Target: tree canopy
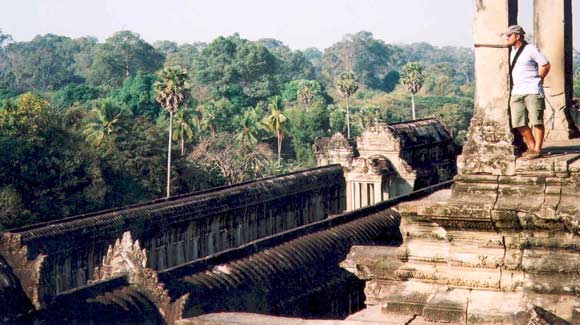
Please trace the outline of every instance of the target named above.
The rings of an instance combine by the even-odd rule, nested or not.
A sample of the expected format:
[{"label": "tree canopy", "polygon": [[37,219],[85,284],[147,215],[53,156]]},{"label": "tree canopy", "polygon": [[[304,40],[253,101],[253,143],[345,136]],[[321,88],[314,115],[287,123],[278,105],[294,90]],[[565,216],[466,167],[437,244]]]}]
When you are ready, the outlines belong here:
[{"label": "tree canopy", "polygon": [[[40,35],[27,42],[19,41],[0,31],[0,205],[0,229],[158,198],[164,194],[167,184],[172,184],[171,193],[176,194],[314,166],[316,162],[311,148],[315,140],[341,131],[352,138],[376,122],[398,122],[411,119],[410,105],[416,103],[418,119],[435,115],[447,124],[460,144],[472,114],[473,80],[472,48],[436,47],[423,43],[407,45],[387,44],[365,31],[347,35],[327,49],[308,48],[303,51],[292,49],[281,41],[267,38],[251,41],[236,34],[218,37],[207,44],[200,42],[180,44],[168,39],[151,44],[132,31],[120,31],[101,41],[92,36],[73,38],[51,34]],[[422,87],[416,87],[417,98],[408,96],[405,63],[419,63],[425,75]],[[170,160],[164,158],[172,152],[181,152]],[[278,159],[274,162],[272,150],[276,151]]]}]

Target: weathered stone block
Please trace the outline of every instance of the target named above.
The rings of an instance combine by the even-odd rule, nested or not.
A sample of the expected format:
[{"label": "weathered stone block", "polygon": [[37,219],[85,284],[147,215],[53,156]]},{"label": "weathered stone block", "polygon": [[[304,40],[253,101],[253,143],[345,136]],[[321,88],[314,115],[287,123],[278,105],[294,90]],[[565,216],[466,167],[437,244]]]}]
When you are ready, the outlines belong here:
[{"label": "weathered stone block", "polygon": [[520,222],[520,218],[517,211],[511,210],[493,210],[490,212],[491,218],[494,228],[503,230],[510,229],[522,229],[523,227]]},{"label": "weathered stone block", "polygon": [[500,282],[500,289],[503,291],[510,292],[522,290],[524,286],[525,280],[525,273],[521,271],[513,270],[502,270]]},{"label": "weathered stone block", "polygon": [[503,267],[509,270],[521,270],[522,267],[523,249],[515,248],[506,248],[505,252],[505,256],[503,262]]},{"label": "weathered stone block", "polygon": [[524,290],[536,293],[551,294],[559,295],[562,294],[566,294],[571,295],[580,293],[580,276],[576,274],[569,274],[547,273],[542,274],[538,273],[525,273]]},{"label": "weathered stone block", "polygon": [[448,260],[450,265],[455,266],[477,268],[475,269],[484,268],[495,268],[503,265],[504,255],[504,248],[484,248],[473,245],[470,245],[466,243],[462,243],[452,242],[450,247]]},{"label": "weathered stone block", "polygon": [[427,321],[442,322],[465,322],[469,295],[470,291],[463,289],[451,289],[445,292],[439,291],[429,301],[425,307],[423,312],[423,316]]},{"label": "weathered stone block", "polygon": [[550,177],[554,177],[556,172],[553,159],[542,159],[528,160],[518,159],[516,162],[516,173],[519,175],[525,175]]},{"label": "weathered stone block", "polygon": [[522,262],[522,267],[524,271],[538,273],[538,272],[561,273],[577,273],[580,269],[580,254],[563,250],[543,249],[536,248],[532,249],[525,249],[524,252]]},{"label": "weathered stone block", "polygon": [[356,275],[359,279],[372,279],[393,280],[398,279],[394,272],[404,264],[401,260],[406,258],[406,249],[402,247],[372,246],[364,246],[358,245],[352,247],[348,255],[340,264],[341,267]]},{"label": "weathered stone block", "polygon": [[543,218],[551,220],[558,220],[559,218],[556,212],[561,200],[562,182],[562,178],[554,178],[550,177],[546,179],[545,198],[540,215]]},{"label": "weathered stone block", "polygon": [[446,264],[425,264],[417,262],[408,262],[395,272],[401,280],[417,280],[451,286],[455,287],[489,289],[498,290],[502,287],[500,283],[501,277],[501,269],[475,269],[467,267],[453,267]]},{"label": "weathered stone block", "polygon": [[475,290],[470,293],[469,300],[469,305],[467,309],[467,324],[514,324],[514,313],[523,308],[521,304],[522,293],[481,291],[480,291]]},{"label": "weathered stone block", "polygon": [[416,261],[436,263],[445,263],[449,261],[449,243],[446,241],[420,240],[415,239],[405,243],[406,248],[407,256],[409,260]]},{"label": "weathered stone block", "polygon": [[390,314],[415,315],[422,315],[426,304],[429,302],[434,295],[438,287],[435,285],[412,281],[407,281],[395,287],[396,289],[390,297],[388,297],[382,307],[383,313]]}]

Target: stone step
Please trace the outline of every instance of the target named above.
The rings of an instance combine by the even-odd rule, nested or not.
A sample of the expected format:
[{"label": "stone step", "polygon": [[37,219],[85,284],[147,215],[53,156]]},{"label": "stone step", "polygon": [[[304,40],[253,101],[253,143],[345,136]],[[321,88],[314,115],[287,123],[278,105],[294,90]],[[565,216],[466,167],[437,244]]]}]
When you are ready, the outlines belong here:
[{"label": "stone step", "polygon": [[541,317],[549,320],[544,324],[568,324],[572,321],[580,320],[580,308],[580,297],[555,295],[538,294],[527,292],[505,292],[459,289],[442,285],[421,283],[414,281],[391,283],[391,287],[384,289],[381,305],[381,310],[384,316],[374,313],[374,319],[367,317],[368,320],[378,321],[392,317],[411,316],[411,315],[420,316],[424,321],[435,322],[469,324],[528,324],[531,317]]}]

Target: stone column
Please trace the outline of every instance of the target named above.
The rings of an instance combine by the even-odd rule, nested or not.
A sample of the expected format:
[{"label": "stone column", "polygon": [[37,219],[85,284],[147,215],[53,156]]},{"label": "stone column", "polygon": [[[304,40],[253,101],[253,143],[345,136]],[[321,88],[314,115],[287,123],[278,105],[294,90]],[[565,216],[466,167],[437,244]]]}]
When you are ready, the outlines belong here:
[{"label": "stone column", "polygon": [[369,205],[369,199],[368,201],[369,196],[368,189],[369,187],[367,182],[361,182],[361,203],[360,207],[364,207]]},{"label": "stone column", "polygon": [[380,202],[383,200],[382,197],[382,182],[379,181],[374,183],[374,202],[375,204]]},{"label": "stone column", "polygon": [[463,150],[463,154],[458,158],[459,174],[476,174],[513,175],[515,171],[515,151],[509,118],[509,50],[506,44],[505,37],[499,34],[505,31],[510,24],[515,24],[517,17],[517,0],[475,0],[475,10],[473,26],[473,32],[475,44],[475,82],[476,92],[474,100],[474,113]]},{"label": "stone column", "polygon": [[361,188],[360,182],[356,181],[353,181],[354,187],[354,192],[353,190],[354,196],[354,201],[353,210],[361,208]]},{"label": "stone column", "polygon": [[354,210],[353,207],[353,182],[347,179],[346,180],[346,211],[350,211]]},{"label": "stone column", "polygon": [[534,0],[534,34],[535,42],[541,52],[545,54],[551,64],[551,69],[544,82],[546,97],[546,109],[544,117],[546,129],[546,141],[565,140],[569,139],[576,127],[568,109],[571,107],[573,94],[573,65],[572,28],[572,15],[571,0]]}]

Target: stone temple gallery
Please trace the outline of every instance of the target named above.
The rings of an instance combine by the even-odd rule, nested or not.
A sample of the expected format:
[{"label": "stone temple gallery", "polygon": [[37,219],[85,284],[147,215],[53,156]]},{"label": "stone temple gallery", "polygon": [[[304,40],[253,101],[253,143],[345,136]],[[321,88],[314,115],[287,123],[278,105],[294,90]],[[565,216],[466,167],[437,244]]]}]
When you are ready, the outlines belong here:
[{"label": "stone temple gallery", "polygon": [[376,124],[364,130],[357,139],[347,139],[340,134],[317,140],[313,147],[319,167],[297,172],[23,227],[0,233],[0,322],[22,324],[84,323],[207,324],[580,324],[580,146],[577,111],[572,108],[572,0],[534,0],[534,42],[550,61],[552,68],[544,83],[548,105],[545,114],[546,138],[544,157],[533,160],[521,159],[520,139],[513,132],[508,118],[510,93],[509,52],[501,33],[517,22],[518,2],[514,0],[472,0],[476,88],[473,116],[462,152],[458,152],[446,127],[434,118],[393,124]]}]

